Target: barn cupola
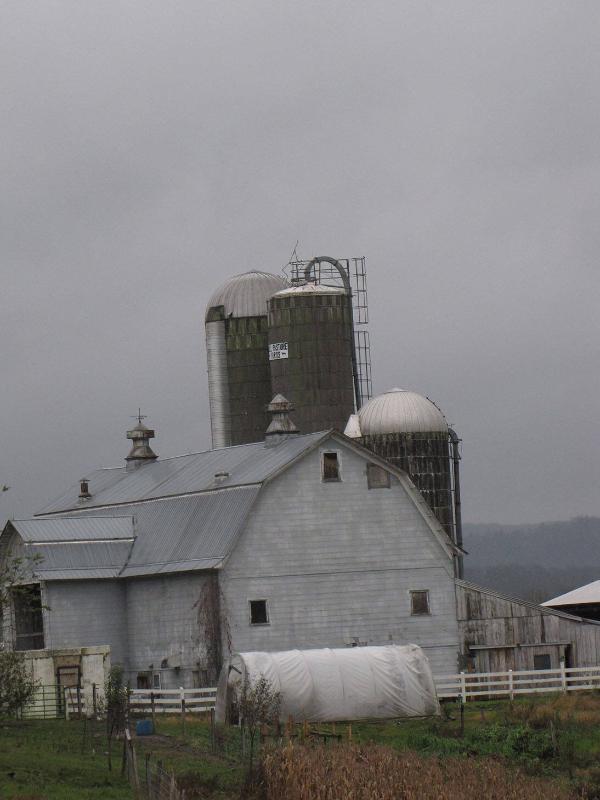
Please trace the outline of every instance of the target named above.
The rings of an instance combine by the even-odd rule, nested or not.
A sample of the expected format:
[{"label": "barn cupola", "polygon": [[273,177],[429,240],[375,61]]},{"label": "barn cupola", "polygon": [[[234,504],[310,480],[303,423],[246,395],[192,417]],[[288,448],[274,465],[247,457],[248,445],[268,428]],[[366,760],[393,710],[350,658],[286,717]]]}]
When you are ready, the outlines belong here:
[{"label": "barn cupola", "polygon": [[268,446],[277,444],[282,441],[293,436],[297,436],[300,432],[288,415],[294,410],[292,405],[282,394],[276,394],[266,408],[271,417],[271,421],[267,429],[265,436],[265,444]]},{"label": "barn cupola", "polygon": [[157,455],[153,451],[149,443],[150,439],[154,438],[155,432],[144,425],[142,421],[143,417],[139,411],[137,417],[139,423],[132,429],[128,431],[126,435],[128,439],[132,440],[132,446],[130,452],[125,458],[127,470],[133,470],[147,463],[151,463],[157,459]]}]

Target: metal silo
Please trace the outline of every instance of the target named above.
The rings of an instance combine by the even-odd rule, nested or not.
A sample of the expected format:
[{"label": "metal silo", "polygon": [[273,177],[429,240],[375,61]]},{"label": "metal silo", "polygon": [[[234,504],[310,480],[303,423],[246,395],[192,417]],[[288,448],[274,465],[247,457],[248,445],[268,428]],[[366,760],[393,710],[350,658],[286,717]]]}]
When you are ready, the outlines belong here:
[{"label": "metal silo", "polygon": [[272,391],[284,395],[295,407],[293,419],[302,434],[332,428],[343,430],[348,417],[355,409],[355,358],[351,295],[348,289],[307,282],[278,292],[269,300],[268,335]]},{"label": "metal silo", "polygon": [[232,277],[213,294],[207,306],[205,322],[209,395],[212,441],[215,448],[263,440],[269,421],[266,407],[272,397],[267,341],[267,299],[287,285],[283,278],[266,272],[252,271]]},{"label": "metal silo", "polygon": [[[369,449],[406,472],[419,490],[430,508],[453,541],[461,547],[462,541],[460,501],[458,436],[449,428],[443,412],[430,400],[414,392],[395,388],[371,399],[348,422],[345,432]],[[462,556],[457,561],[457,573],[462,576]]]}]

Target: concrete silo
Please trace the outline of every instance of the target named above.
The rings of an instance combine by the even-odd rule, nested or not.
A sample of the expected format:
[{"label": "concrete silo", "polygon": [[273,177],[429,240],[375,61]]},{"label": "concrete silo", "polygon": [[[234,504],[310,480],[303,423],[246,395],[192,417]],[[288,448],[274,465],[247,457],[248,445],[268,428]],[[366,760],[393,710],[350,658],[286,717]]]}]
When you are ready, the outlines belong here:
[{"label": "concrete silo", "polygon": [[284,395],[295,407],[293,419],[302,434],[332,428],[343,430],[349,415],[355,410],[354,347],[351,295],[346,288],[307,282],[277,292],[268,302],[268,337],[272,392]]},{"label": "concrete silo", "polygon": [[286,286],[286,281],[281,277],[264,272],[250,271],[231,278],[216,291],[208,302],[205,321],[210,412],[213,449],[262,440],[269,422],[266,406],[272,397],[267,340],[267,299]]},{"label": "concrete silo", "polygon": [[[430,508],[453,541],[462,546],[461,528],[458,437],[449,427],[442,411],[429,399],[414,392],[396,388],[370,399],[356,414],[350,417],[345,432],[369,449],[406,472],[419,490]],[[462,558],[458,558],[459,577],[462,573]]]}]

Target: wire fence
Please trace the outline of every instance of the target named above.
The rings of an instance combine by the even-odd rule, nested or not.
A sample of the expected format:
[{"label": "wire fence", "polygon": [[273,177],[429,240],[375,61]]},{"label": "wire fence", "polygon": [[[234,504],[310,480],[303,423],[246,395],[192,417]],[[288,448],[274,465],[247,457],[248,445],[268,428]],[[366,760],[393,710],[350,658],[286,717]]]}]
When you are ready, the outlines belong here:
[{"label": "wire fence", "polygon": [[126,775],[133,790],[136,800],[186,800],[186,792],[178,786],[174,774],[166,770],[161,761],[153,759],[151,755],[137,752],[128,729],[125,733],[124,751]]}]

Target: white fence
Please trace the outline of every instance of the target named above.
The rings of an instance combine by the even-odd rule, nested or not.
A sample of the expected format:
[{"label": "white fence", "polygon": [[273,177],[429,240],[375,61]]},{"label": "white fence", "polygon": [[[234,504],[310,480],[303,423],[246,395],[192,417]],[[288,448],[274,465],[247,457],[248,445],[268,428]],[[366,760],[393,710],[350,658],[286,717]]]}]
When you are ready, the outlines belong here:
[{"label": "white fence", "polygon": [[[461,673],[434,677],[439,699],[452,699],[461,698],[464,703],[470,698],[514,698],[520,695],[540,693],[565,692],[600,689],[600,667],[566,668],[562,665],[559,669],[497,672],[489,673]],[[137,714],[166,713],[170,714],[207,712],[214,708],[216,700],[216,687],[184,689],[131,690],[130,709]],[[22,713],[27,717],[48,717],[96,714],[96,687],[88,689],[64,688],[64,700],[59,700],[58,687],[46,687]]]},{"label": "white fence", "polygon": [[526,694],[588,690],[600,688],[600,667],[566,668],[562,665],[559,669],[497,672],[491,673],[464,673],[434,677],[438,695],[440,699],[460,697],[464,703],[470,698],[497,697],[508,697],[513,700],[515,696]]},{"label": "white fence", "polygon": [[135,713],[161,712],[166,713],[204,712],[213,709],[216,701],[216,688],[207,688],[181,689],[166,690],[162,689],[153,691],[136,689],[131,691],[130,700],[131,710]]}]

